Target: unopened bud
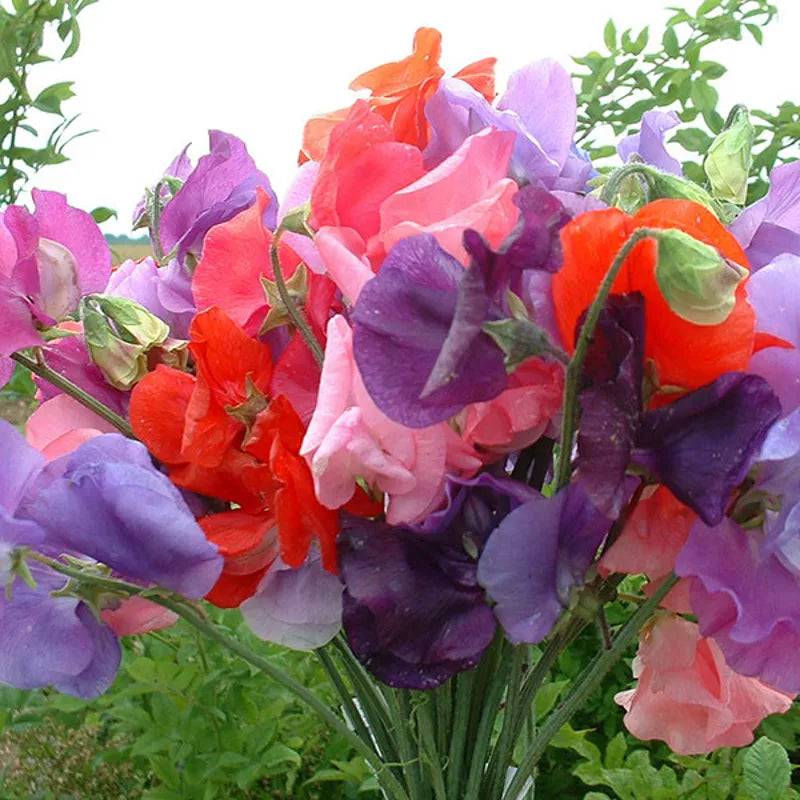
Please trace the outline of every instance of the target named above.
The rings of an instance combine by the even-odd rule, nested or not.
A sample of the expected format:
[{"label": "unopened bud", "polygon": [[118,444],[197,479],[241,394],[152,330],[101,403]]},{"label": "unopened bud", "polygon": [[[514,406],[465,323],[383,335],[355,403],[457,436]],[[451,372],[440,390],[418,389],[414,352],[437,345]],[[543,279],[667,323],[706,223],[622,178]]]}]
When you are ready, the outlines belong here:
[{"label": "unopened bud", "polygon": [[755,130],[750,120],[747,109],[743,106],[736,106],[731,114],[728,125],[720,132],[711,145],[705,161],[704,168],[712,189],[712,195],[718,199],[741,205],[745,203],[747,195],[747,184],[752,163],[752,147],[755,136]]}]

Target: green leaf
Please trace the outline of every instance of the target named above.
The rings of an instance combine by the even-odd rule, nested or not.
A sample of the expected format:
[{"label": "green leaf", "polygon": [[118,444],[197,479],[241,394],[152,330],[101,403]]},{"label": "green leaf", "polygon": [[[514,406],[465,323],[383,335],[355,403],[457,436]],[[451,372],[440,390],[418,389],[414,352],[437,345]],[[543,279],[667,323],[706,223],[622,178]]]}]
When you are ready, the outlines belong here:
[{"label": "green leaf", "polygon": [[750,23],[746,23],[745,26],[751,34],[754,40],[759,44],[763,44],[763,31],[760,26]]},{"label": "green leaf", "polygon": [[665,31],[662,38],[662,45],[667,55],[673,58],[679,57],[680,49],[679,43],[675,31],[672,27],[668,27]]},{"label": "green leaf", "polygon": [[75,95],[72,90],[73,82],[61,82],[49,86],[40,92],[33,103],[34,107],[47,113],[62,115],[61,103]]},{"label": "green leaf", "polygon": [[672,140],[676,142],[686,149],[692,152],[702,153],[706,153],[713,141],[712,137],[700,128],[683,128],[675,133]]},{"label": "green leaf", "polygon": [[90,212],[96,223],[100,224],[112,218],[117,218],[117,212],[113,209],[101,206],[95,208]]},{"label": "green leaf", "polygon": [[697,11],[697,17],[701,17],[707,15],[711,11],[715,9],[721,5],[723,0],[704,0],[699,7]]},{"label": "green leaf", "polygon": [[766,737],[760,737],[757,742],[748,748],[744,758],[743,770],[744,774],[743,788],[758,800],[781,800],[790,783],[791,775],[791,765],[786,751],[782,746]]},{"label": "green leaf", "polygon": [[718,92],[704,80],[697,80],[692,84],[690,95],[694,106],[701,111],[711,111],[715,109],[718,101]]},{"label": "green leaf", "polygon": [[617,45],[617,36],[616,27],[612,19],[609,19],[605,26],[603,35],[605,43],[610,52],[615,52]]}]

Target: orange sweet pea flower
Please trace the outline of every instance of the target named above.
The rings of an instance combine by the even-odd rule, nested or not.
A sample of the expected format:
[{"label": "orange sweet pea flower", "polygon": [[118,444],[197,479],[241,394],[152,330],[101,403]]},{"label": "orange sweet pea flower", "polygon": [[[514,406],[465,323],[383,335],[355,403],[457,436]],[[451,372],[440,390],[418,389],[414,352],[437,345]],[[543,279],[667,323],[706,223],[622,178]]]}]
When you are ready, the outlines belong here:
[{"label": "orange sweet pea flower", "polygon": [[[673,391],[695,389],[712,381],[725,372],[745,370],[756,346],[755,313],[748,302],[744,281],[737,289],[735,306],[729,317],[719,325],[701,326],[681,318],[671,310],[656,282],[656,243],[646,239],[635,247],[626,260],[612,288],[612,294],[640,291],[646,302],[645,356],[655,364],[660,385]],[[687,200],[661,199],[644,206],[636,215],[630,216],[615,208],[593,211],[579,216],[561,230],[564,255],[563,267],[553,278],[553,297],[556,317],[562,338],[569,350],[574,348],[576,323],[595,297],[600,284],[623,244],[637,228],[672,228],[681,230],[714,247],[725,257],[744,267],[749,266],[746,256],[736,240],[706,207]]]},{"label": "orange sweet pea flower", "polygon": [[[445,73],[440,63],[442,34],[434,28],[420,28],[415,33],[412,54],[399,61],[386,63],[361,74],[349,85],[352,90],[370,90],[369,106],[390,124],[396,140],[424,149],[428,139],[428,127],[424,112],[425,103],[435,91]],[[321,159],[324,155],[332,129],[347,117],[349,108],[312,118],[306,124],[300,161]],[[454,76],[470,84],[491,102],[495,97],[494,70],[495,58],[485,58],[462,69]]]},{"label": "orange sweet pea flower", "polygon": [[268,346],[251,338],[219,308],[212,308],[197,315],[192,325],[190,348],[196,362],[196,377],[162,365],[136,385],[131,397],[130,417],[134,433],[167,468],[172,481],[182,488],[239,506],[232,510],[207,515],[198,521],[209,539],[217,544],[225,560],[223,574],[207,598],[220,607],[235,607],[254,594],[263,575],[279,553],[287,565],[298,568],[304,562],[313,539],[318,539],[325,569],[336,573],[336,538],[339,530],[338,513],[320,505],[314,493],[312,474],[298,451],[305,431],[299,416],[284,395],[271,396],[272,360]]}]

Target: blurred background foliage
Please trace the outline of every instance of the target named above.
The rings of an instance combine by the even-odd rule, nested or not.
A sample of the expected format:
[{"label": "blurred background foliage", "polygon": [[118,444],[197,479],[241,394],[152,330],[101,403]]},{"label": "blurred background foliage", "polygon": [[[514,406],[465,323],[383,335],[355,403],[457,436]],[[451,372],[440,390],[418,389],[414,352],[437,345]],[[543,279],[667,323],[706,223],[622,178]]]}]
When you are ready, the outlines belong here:
[{"label": "blurred background foliage", "polygon": [[[110,692],[90,704],[51,692],[24,692],[0,686],[0,797],[4,800],[191,800],[278,798],[297,800],[376,800],[379,796],[366,764],[291,696],[220,649],[207,647],[181,622],[170,630],[125,642],[124,667]],[[618,138],[636,130],[642,113],[653,108],[675,109],[683,122],[672,139],[683,149],[685,174],[704,184],[703,157],[730,109],[719,108],[716,85],[727,68],[708,56],[715,43],[750,37],[762,43],[765,27],[775,18],[776,6],[766,0],[706,0],[692,10],[676,7],[664,31],[630,30],[609,19],[602,34],[602,47],[574,59],[579,98],[578,141],[600,165],[612,163]],[[677,757],[664,744],[639,742],[625,732],[614,694],[630,686],[632,650],[593,699],[555,739],[540,768],[536,797],[596,800],[782,800],[799,796],[792,786],[792,764],[800,764],[800,709],[765,720],[750,748],[721,750],[707,757]],[[39,167],[64,161],[75,119],[62,116],[60,104],[74,93],[70,81],[55,83],[31,97],[27,81],[38,63],[74,56],[80,42],[78,15],[97,0],[0,0],[0,206],[13,202]],[[797,157],[800,138],[800,106],[788,101],[771,110],[751,110],[757,133],[749,201],[764,194],[768,172],[774,165]],[[255,642],[235,612],[211,611],[220,623],[268,654],[302,682],[335,702],[316,657]],[[587,631],[563,657],[536,699],[537,715],[544,715],[601,644],[596,632]],[[33,382],[20,371],[0,394],[0,415],[21,426],[35,405]],[[606,610],[612,627],[632,613],[624,602],[615,602]],[[53,53],[44,53],[45,31],[54,30],[63,47]],[[108,218],[111,209],[95,209],[97,219]],[[112,248],[123,250],[130,242],[111,241]]]}]

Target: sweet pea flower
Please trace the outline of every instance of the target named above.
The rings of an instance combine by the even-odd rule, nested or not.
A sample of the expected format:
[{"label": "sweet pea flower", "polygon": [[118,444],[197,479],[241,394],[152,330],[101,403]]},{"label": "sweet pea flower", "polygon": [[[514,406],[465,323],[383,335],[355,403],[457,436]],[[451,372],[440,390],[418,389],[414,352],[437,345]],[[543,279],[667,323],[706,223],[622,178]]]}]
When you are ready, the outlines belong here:
[{"label": "sweet pea flower", "polygon": [[138,303],[169,326],[172,337],[179,339],[187,339],[191,321],[196,311],[194,300],[192,294],[192,279],[188,270],[175,259],[171,260],[166,266],[160,268],[150,256],[140,260],[128,259],[118,266],[112,274],[104,293],[111,296],[127,298]]},{"label": "sweet pea flower", "polygon": [[731,669],[715,642],[701,636],[696,625],[683,619],[665,616],[658,619],[644,631],[633,670],[638,682],[636,688],[616,695],[615,700],[627,710],[623,721],[632,735],[643,740],[663,740],[678,755],[704,754],[723,747],[741,747],[753,742],[753,730],[770,714],[784,713],[791,707],[793,696],[776,690],[755,679],[739,675]]},{"label": "sweet pea flower", "polygon": [[800,161],[776,166],[770,173],[770,184],[767,195],[744,210],[731,225],[731,230],[745,251],[753,269],[758,270],[775,259],[779,255],[787,253],[800,256]]},{"label": "sweet pea flower", "polygon": [[424,518],[444,497],[445,474],[449,466],[465,474],[478,469],[480,461],[464,451],[455,434],[445,423],[418,429],[407,428],[387,418],[374,404],[365,388],[353,354],[353,332],[344,317],[338,315],[328,323],[328,339],[317,404],[300,450],[312,470],[317,498],[328,508],[338,508],[351,500],[359,478],[387,496],[386,517],[391,524],[412,523]]},{"label": "sweet pea flower", "polygon": [[800,308],[795,300],[800,294],[800,255],[788,254],[780,256],[754,273],[748,283],[748,296],[756,314],[756,332],[778,337],[791,346],[787,347],[769,347],[754,353],[747,370],[768,380],[781,401],[783,414],[787,415],[800,405]]},{"label": "sweet pea flower", "polygon": [[43,344],[39,328],[53,326],[74,311],[83,295],[104,290],[111,271],[111,252],[100,230],[90,214],[68,205],[64,194],[34,189],[32,195],[36,209],[32,213],[22,206],[11,206],[3,211],[0,222],[0,358],[8,356],[20,349]]},{"label": "sweet pea flower", "polygon": [[[0,512],[5,548],[29,546],[54,556],[64,552],[101,562],[119,574],[143,584],[155,583],[191,598],[199,598],[214,584],[223,564],[214,546],[208,543],[178,491],[153,465],[144,447],[117,434],[98,435],[50,464],[9,425],[0,421],[0,442],[9,467],[0,478]],[[52,593],[65,587],[67,579],[35,561],[29,567],[36,586],[14,581],[10,595],[0,597],[0,680],[25,690],[53,685],[57,690],[89,699],[103,693],[112,682],[120,662],[121,650],[113,630],[98,620],[85,600]]]},{"label": "sweet pea flower", "polygon": [[517,180],[541,184],[548,188],[577,192],[583,190],[592,172],[591,164],[572,147],[577,117],[576,98],[569,73],[554,61],[543,60],[532,63],[512,74],[506,91],[493,108],[489,101],[465,82],[456,78],[443,80],[436,93],[427,103],[425,113],[431,127],[431,139],[425,151],[426,167],[436,166],[458,149],[468,136],[488,127],[511,134],[514,142],[510,171]]},{"label": "sweet pea flower", "polygon": [[[368,101],[370,109],[381,115],[391,127],[397,140],[423,148],[428,140],[428,125],[423,113],[426,103],[437,87],[445,72],[439,63],[441,52],[441,33],[434,28],[421,28],[415,31],[412,54],[402,60],[381,65],[358,76],[350,85],[351,90],[367,89],[371,92]],[[304,129],[301,159],[321,160],[325,155],[333,128],[347,116],[348,108],[315,117],[308,121]],[[472,87],[490,102],[494,97],[494,58],[485,58],[460,70],[456,76]]]},{"label": "sweet pea flower", "polygon": [[213,129],[209,134],[209,153],[201,158],[173,197],[168,201],[161,214],[159,229],[160,244],[164,253],[174,252],[182,265],[190,254],[195,260],[201,256],[205,236],[212,227],[226,221],[254,204],[259,189],[269,197],[269,204],[263,213],[265,226],[274,228],[277,211],[277,201],[267,176],[258,170],[244,143],[235,136]]},{"label": "sweet pea flower", "polygon": [[345,520],[339,545],[344,596],[343,626],[350,647],[365,667],[383,682],[400,688],[433,689],[458,672],[476,666],[495,634],[496,623],[477,579],[476,553],[480,553],[493,528],[535,493],[517,483],[483,474],[474,479],[451,481],[447,487],[447,504],[416,527],[394,527],[381,521],[351,518]]},{"label": "sweet pea flower", "polygon": [[665,112],[651,109],[643,114],[639,133],[630,135],[622,139],[618,145],[617,151],[621,159],[626,162],[635,154],[641,158],[644,162],[652,165],[663,171],[682,176],[682,168],[680,162],[668,153],[665,144],[665,134],[680,124],[680,119],[674,111]]},{"label": "sweet pea flower", "polygon": [[397,241],[421,233],[431,233],[444,249],[464,263],[467,257],[462,241],[463,232],[467,229],[475,230],[485,238],[491,247],[497,248],[513,230],[519,217],[519,208],[512,202],[517,190],[516,182],[507,177],[509,161],[514,147],[514,138],[511,133],[487,129],[467,138],[454,153],[418,180],[400,189],[384,200],[380,207],[380,230],[375,240],[368,243],[370,250],[388,252]]}]

